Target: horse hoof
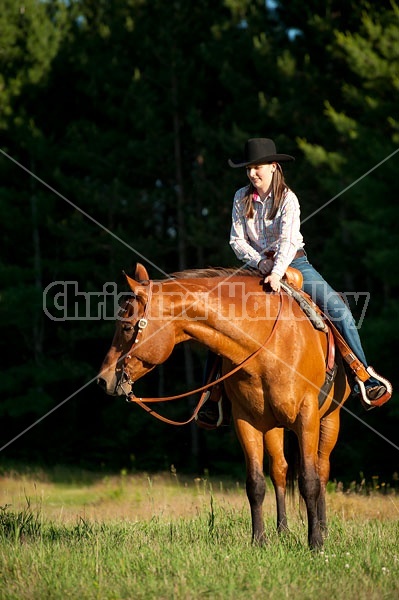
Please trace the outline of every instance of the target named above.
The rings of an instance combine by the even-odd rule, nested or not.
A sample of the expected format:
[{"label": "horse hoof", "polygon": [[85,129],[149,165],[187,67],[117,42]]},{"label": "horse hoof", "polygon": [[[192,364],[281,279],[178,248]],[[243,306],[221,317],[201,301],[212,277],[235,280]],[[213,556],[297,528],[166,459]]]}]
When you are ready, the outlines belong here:
[{"label": "horse hoof", "polygon": [[263,546],[267,545],[269,543],[269,539],[264,533],[253,537],[252,542],[254,545],[262,547]]},{"label": "horse hoof", "polygon": [[320,536],[315,539],[309,540],[309,547],[312,551],[317,552],[322,550],[323,546],[323,538]]},{"label": "horse hoof", "polygon": [[283,525],[279,524],[277,528],[277,532],[279,536],[282,535],[286,535],[290,533],[290,531],[287,525]]}]

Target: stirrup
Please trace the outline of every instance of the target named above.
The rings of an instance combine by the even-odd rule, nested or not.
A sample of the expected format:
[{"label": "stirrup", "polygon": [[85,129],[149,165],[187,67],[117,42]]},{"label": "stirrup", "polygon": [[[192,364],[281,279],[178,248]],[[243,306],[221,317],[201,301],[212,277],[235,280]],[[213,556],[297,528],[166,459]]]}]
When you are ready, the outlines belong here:
[{"label": "stirrup", "polygon": [[391,383],[386,379],[381,376],[370,366],[365,369],[369,375],[379,381],[386,388],[386,392],[379,398],[375,400],[370,400],[367,395],[367,391],[366,387],[364,383],[361,379],[356,376],[355,379],[359,386],[362,401],[368,409],[381,406],[387,402],[391,398],[393,390]]},{"label": "stirrup", "polygon": [[[219,428],[223,424],[229,424],[225,422],[223,408],[223,398],[216,402],[208,399],[210,398],[208,397],[205,402],[201,409],[195,418],[196,424],[201,428],[207,430],[213,430]],[[208,409],[211,405],[215,409],[214,412],[209,411],[207,416],[206,405],[207,403]]]}]

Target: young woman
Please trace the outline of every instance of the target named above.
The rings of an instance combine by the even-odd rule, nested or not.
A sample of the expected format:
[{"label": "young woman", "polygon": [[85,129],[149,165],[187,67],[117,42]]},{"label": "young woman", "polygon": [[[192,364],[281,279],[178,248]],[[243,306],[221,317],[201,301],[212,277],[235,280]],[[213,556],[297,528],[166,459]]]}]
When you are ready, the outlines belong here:
[{"label": "young woman", "polygon": [[[280,291],[280,281],[289,265],[297,269],[303,274],[303,289],[333,322],[355,355],[366,368],[368,365],[353,317],[349,309],[338,293],[333,290],[308,260],[300,227],[300,208],[297,196],[285,183],[281,163],[295,160],[292,156],[277,153],[273,140],[265,138],[256,138],[246,141],[243,160],[238,162],[229,161],[229,165],[234,168],[245,168],[250,183],[236,192],[233,204],[230,244],[237,257],[250,267],[258,268],[273,291]],[[376,379],[371,377],[365,383],[367,397],[372,402],[382,397],[388,390]],[[200,421],[205,412],[218,409],[215,402],[206,402],[199,416]]]}]

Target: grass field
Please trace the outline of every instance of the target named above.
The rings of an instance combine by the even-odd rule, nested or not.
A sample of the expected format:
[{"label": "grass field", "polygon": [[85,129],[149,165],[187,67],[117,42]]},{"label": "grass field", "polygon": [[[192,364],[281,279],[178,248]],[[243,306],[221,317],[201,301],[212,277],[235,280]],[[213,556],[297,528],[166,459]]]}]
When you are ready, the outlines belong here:
[{"label": "grass field", "polygon": [[228,599],[344,599],[397,599],[399,595],[399,495],[365,494],[330,492],[328,496],[329,533],[323,552],[309,552],[306,542],[306,520],[304,510],[296,500],[289,510],[291,532],[281,537],[275,533],[275,503],[270,483],[265,503],[265,520],[270,542],[264,547],[253,546],[250,541],[250,517],[243,483],[178,478],[177,474],[104,476],[54,469],[48,472],[37,470],[23,474],[7,472],[1,476],[0,509],[0,599],[59,599],[63,598],[102,599],[189,599],[193,598]]}]

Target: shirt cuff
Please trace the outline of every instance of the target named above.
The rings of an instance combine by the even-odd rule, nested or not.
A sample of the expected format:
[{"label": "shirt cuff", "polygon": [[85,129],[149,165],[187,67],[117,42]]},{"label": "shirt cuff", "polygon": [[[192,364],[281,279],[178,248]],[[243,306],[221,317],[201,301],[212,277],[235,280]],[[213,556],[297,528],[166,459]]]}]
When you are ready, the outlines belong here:
[{"label": "shirt cuff", "polygon": [[258,259],[254,258],[252,258],[248,260],[244,260],[245,264],[250,267],[257,268],[260,261],[262,259],[261,255]]},{"label": "shirt cuff", "polygon": [[281,280],[284,274],[284,271],[280,271],[280,269],[273,268],[271,272],[271,274],[274,274],[277,275]]}]

